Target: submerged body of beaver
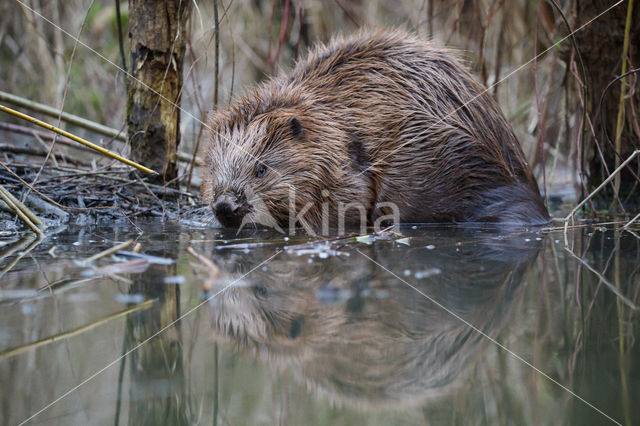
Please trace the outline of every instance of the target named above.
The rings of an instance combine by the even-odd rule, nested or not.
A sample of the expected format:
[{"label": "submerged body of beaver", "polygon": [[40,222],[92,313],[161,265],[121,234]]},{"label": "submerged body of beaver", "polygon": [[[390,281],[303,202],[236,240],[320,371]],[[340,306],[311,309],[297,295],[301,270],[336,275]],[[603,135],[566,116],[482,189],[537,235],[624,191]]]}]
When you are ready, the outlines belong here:
[{"label": "submerged body of beaver", "polygon": [[288,74],[265,82],[237,104],[210,116],[203,195],[222,225],[237,227],[246,222],[286,227],[294,213],[313,228],[335,223],[335,213],[346,205],[362,207],[350,209],[343,218],[349,223],[357,222],[363,210],[370,224],[395,209],[401,222],[491,222],[539,225],[550,220],[535,181],[513,131],[494,100],[457,60],[451,51],[404,32],[364,33],[317,47]]}]

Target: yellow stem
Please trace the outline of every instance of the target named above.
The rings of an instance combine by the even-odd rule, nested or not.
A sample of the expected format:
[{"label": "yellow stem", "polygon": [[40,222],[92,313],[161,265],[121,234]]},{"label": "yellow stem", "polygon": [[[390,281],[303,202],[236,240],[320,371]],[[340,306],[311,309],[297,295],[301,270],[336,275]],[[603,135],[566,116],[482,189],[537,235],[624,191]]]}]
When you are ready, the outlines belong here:
[{"label": "yellow stem", "polygon": [[[616,168],[620,165],[621,145],[621,139],[624,123],[624,100],[626,92],[626,76],[621,78],[621,85],[619,101],[619,106],[617,118],[615,138],[615,166]],[[622,61],[622,66],[621,75],[624,75],[627,71],[627,59],[629,47],[629,42],[633,4],[633,0],[628,0],[628,5],[625,26],[625,32],[623,44]],[[618,174],[614,181],[614,185],[615,197],[612,206],[615,206],[618,195],[621,179],[620,174]]]},{"label": "yellow stem", "polygon": [[7,107],[0,104],[0,110],[10,114],[57,133],[77,142],[103,154],[147,173],[156,174],[156,172],[148,168],[112,152],[95,144],[56,127],[40,120]]},{"label": "yellow stem", "polygon": [[37,234],[42,235],[43,231],[35,224],[32,221],[26,213],[18,206],[14,203],[13,199],[8,192],[4,188],[0,186],[0,198],[10,209],[14,211],[19,218],[30,228]]}]

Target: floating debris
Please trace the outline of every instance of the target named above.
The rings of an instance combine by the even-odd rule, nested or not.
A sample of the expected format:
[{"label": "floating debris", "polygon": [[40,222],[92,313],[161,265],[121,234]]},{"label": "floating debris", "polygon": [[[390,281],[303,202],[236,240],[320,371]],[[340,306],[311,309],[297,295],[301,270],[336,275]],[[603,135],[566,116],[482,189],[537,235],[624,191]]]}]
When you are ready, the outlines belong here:
[{"label": "floating debris", "polygon": [[96,293],[90,292],[92,293],[74,293],[66,295],[66,299],[71,302],[91,302],[96,301],[100,299],[99,295]]},{"label": "floating debris", "polygon": [[317,298],[321,303],[330,304],[340,303],[345,301],[352,297],[353,293],[351,290],[338,288],[330,284],[324,284],[317,292]]},{"label": "floating debris", "polygon": [[139,304],[143,302],[144,302],[145,298],[143,294],[138,293],[134,294],[127,294],[119,293],[115,296],[115,300],[120,303],[135,304]]},{"label": "floating debris", "polygon": [[389,298],[391,294],[389,290],[376,290],[374,294],[374,297],[378,299],[382,299]]},{"label": "floating debris", "polygon": [[298,256],[308,255],[315,256],[321,259],[325,259],[331,256],[349,256],[350,254],[346,252],[339,251],[331,248],[328,244],[311,248],[297,249],[290,247],[285,247],[286,253],[294,254]]},{"label": "floating debris", "polygon": [[180,285],[185,283],[186,281],[186,277],[181,275],[177,275],[179,276],[168,276],[163,279],[164,284],[171,285]]},{"label": "floating debris", "polygon": [[435,245],[430,244],[425,247],[429,250],[431,250],[435,249]]},{"label": "floating debris", "polygon": [[34,305],[25,303],[21,305],[21,313],[24,315],[29,316],[34,315],[37,311]]},{"label": "floating debris", "polygon": [[368,244],[371,244],[373,241],[373,236],[369,235],[363,235],[355,237],[356,241],[357,242]]},{"label": "floating debris", "polygon": [[409,244],[410,239],[407,237],[404,238],[403,238],[395,240],[395,242],[400,244],[409,245]]},{"label": "floating debris", "polygon": [[87,262],[91,262],[107,256],[111,254],[115,253],[133,244],[133,240],[128,240],[115,246],[96,254],[85,260]]},{"label": "floating debris", "polygon": [[415,273],[414,276],[417,279],[422,279],[427,278],[431,276],[440,274],[442,271],[438,268],[429,268]]},{"label": "floating debris", "polygon": [[142,259],[146,261],[150,264],[167,265],[175,264],[175,260],[167,258],[135,252],[129,251],[125,251],[119,250],[121,251],[117,251],[116,256],[119,256],[127,258],[136,259]]},{"label": "floating debris", "polygon": [[4,289],[0,291],[0,301],[11,300],[15,300],[19,299],[30,298],[38,296],[37,290],[29,289]]},{"label": "floating debris", "polygon": [[135,259],[127,262],[118,263],[98,268],[84,270],[81,275],[85,277],[113,275],[126,272],[127,273],[141,273],[145,271],[150,264],[146,259]]},{"label": "floating debris", "polygon": [[256,243],[245,243],[233,244],[217,245],[215,250],[230,249],[243,250],[247,250],[255,248],[263,247],[265,244],[264,242],[260,242]]}]

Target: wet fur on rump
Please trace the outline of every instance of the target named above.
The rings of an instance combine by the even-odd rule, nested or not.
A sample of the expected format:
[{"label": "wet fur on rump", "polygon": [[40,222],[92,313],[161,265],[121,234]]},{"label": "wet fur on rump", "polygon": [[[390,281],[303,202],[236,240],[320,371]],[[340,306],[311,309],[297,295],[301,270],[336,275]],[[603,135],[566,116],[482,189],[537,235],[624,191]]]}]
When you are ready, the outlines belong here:
[{"label": "wet fur on rump", "polygon": [[[206,202],[212,204],[223,194],[233,196],[251,212],[246,217],[253,222],[274,221],[283,226],[288,225],[290,191],[295,190],[296,212],[310,202],[314,205],[303,217],[313,228],[321,227],[323,202],[335,212],[339,203],[362,203],[371,222],[384,213],[375,205],[384,201],[397,204],[402,222],[457,222],[484,221],[523,224],[547,223],[549,218],[532,174],[513,131],[493,99],[458,60],[454,52],[405,32],[397,31],[364,31],[347,38],[337,37],[327,45],[318,45],[288,74],[277,77],[259,86],[235,104],[210,116],[203,195]],[[346,221],[354,223],[360,218],[354,209]],[[263,177],[255,172],[263,165],[267,167]]]}]

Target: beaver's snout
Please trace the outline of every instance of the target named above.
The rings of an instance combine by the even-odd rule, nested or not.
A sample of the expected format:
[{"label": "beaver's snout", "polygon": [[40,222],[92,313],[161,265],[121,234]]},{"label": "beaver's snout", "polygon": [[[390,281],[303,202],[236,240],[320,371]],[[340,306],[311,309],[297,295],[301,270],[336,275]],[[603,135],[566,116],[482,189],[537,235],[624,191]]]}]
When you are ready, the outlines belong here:
[{"label": "beaver's snout", "polygon": [[219,222],[225,227],[229,227],[236,228],[240,226],[245,215],[249,211],[246,207],[238,203],[232,197],[226,196],[221,196],[212,205],[212,209]]}]

